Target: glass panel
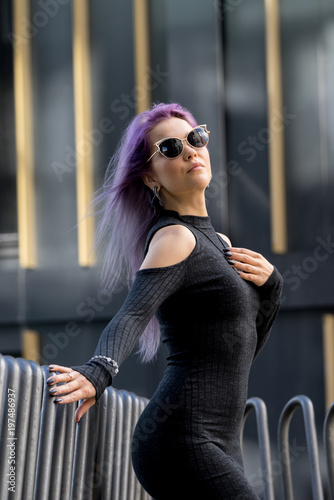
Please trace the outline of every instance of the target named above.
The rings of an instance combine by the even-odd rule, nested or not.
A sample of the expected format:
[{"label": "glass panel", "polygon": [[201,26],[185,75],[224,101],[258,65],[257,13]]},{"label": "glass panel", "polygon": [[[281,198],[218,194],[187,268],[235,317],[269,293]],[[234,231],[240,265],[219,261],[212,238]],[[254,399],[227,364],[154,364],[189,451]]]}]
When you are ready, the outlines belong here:
[{"label": "glass panel", "polygon": [[112,0],[101,0],[97,2],[91,2],[91,22],[90,26],[91,48],[93,131],[91,140],[94,146],[94,163],[96,167],[96,188],[98,189],[103,181],[104,173],[110,158],[113,154],[127,124],[134,117],[136,110],[136,101],[140,96],[140,89],[136,88],[134,78],[133,27],[133,13],[132,2],[121,2]]},{"label": "glass panel", "polygon": [[[288,234],[290,250],[313,249],[317,244],[317,237],[326,238],[330,233],[330,221],[334,219],[330,211],[330,189],[333,189],[333,174],[330,178],[330,168],[329,147],[333,130],[328,125],[327,118],[332,121],[333,109],[333,101],[331,97],[333,84],[333,72],[329,72],[332,65],[328,43],[333,39],[334,28],[333,21],[333,6],[323,4],[323,9],[320,1],[302,0],[295,2],[283,0],[281,5],[283,78],[283,89],[286,112],[295,115],[285,132],[286,154],[286,169],[288,208]],[[328,78],[331,73],[332,81],[330,88]]]},{"label": "glass panel", "polygon": [[246,2],[241,2],[234,8],[225,9],[221,17],[223,22],[224,64],[226,117],[226,138],[227,168],[229,175],[229,212],[232,244],[255,249],[261,252],[270,252],[270,219],[268,159],[269,132],[267,118],[265,55],[265,33],[264,4],[263,0],[250,0]]},{"label": "glass panel", "polygon": [[[334,220],[333,119],[333,87],[334,69],[332,56],[334,44],[334,7],[332,3],[309,0],[281,0],[280,6],[283,100],[282,118],[284,123],[288,238],[288,251],[313,250],[317,244],[317,238],[331,239],[334,228]],[[224,61],[227,135],[227,163],[234,171],[229,184],[229,201],[232,241],[256,248],[261,252],[270,251],[270,213],[268,177],[268,150],[270,127],[276,126],[267,121],[267,96],[265,54],[265,25],[263,0],[250,0],[225,9],[222,16],[224,40]]]},{"label": "glass panel", "polygon": [[17,256],[17,246],[18,242],[17,233],[17,208],[16,175],[15,137],[14,104],[13,75],[13,47],[9,35],[12,30],[11,26],[12,20],[12,2],[2,2],[0,9],[0,65],[1,69],[0,76],[0,149],[1,153],[0,158],[0,257],[8,257]]}]

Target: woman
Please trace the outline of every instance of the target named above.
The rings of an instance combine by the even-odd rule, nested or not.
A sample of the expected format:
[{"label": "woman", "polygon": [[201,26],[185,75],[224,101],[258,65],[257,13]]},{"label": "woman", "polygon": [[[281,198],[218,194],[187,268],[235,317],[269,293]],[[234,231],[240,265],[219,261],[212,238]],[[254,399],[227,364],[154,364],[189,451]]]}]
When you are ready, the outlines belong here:
[{"label": "woman", "polygon": [[[211,179],[210,157],[207,147],[209,135],[205,125],[198,126],[193,116],[178,104],[159,104],[135,118],[129,126],[112,164],[112,173],[108,174],[102,199],[106,201],[98,239],[109,229],[109,241],[114,252],[110,249],[106,269],[119,270],[119,258],[123,258],[132,287],[123,306],[103,332],[94,356],[86,365],[71,369],[59,366],[51,366],[49,371],[56,372],[49,380],[56,403],[63,404],[84,399],[76,411],[76,422],[96,402],[117,373],[119,366],[140,340],[140,353],[146,361],[153,358],[159,344],[160,334],[156,324],[151,319],[155,313],[159,322],[162,340],[167,346],[167,367],[160,385],[138,421],[133,437],[132,456],[135,471],[144,488],[154,499],[258,499],[244,476],[240,444],[240,432],[247,396],[248,377],[251,365],[267,338],[274,319],[278,311],[282,280],[278,272],[263,256],[248,249],[233,247],[226,236],[217,234],[211,225],[205,203],[205,191]],[[55,385],[60,382],[66,382],[60,388]]]}]

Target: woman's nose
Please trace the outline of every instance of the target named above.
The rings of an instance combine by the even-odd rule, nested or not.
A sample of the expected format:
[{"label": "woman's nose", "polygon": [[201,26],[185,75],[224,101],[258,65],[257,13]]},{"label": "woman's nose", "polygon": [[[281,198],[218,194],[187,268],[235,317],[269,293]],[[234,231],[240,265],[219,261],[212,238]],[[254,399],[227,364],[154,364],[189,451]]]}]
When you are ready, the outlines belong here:
[{"label": "woman's nose", "polygon": [[186,142],[184,145],[184,157],[187,159],[191,159],[189,158],[195,157],[197,156],[197,152],[196,149],[195,149],[188,144]]}]

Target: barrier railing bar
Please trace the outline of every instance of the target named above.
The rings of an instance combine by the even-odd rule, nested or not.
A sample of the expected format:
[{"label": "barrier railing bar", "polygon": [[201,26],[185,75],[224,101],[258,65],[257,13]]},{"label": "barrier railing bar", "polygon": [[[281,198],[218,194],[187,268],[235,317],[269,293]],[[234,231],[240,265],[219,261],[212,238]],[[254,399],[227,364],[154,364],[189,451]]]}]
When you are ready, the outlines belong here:
[{"label": "barrier railing bar", "polygon": [[254,409],[256,414],[256,418],[260,455],[261,467],[263,475],[264,493],[264,500],[274,500],[274,494],[272,472],[270,446],[270,441],[268,428],[267,411],[266,406],[263,400],[257,397],[248,398],[246,405],[244,416],[242,431],[242,437],[246,420],[251,410]]},{"label": "barrier railing bar", "polygon": [[[34,500],[38,500],[42,498],[47,498],[49,493],[50,485],[52,461],[52,455],[51,451],[54,443],[50,441],[54,434],[56,414],[56,405],[52,403],[51,399],[47,391],[44,391],[40,418],[39,437],[38,452],[37,456],[36,473]],[[47,376],[45,368],[43,371],[44,383]],[[45,439],[47,435],[49,439]]]},{"label": "barrier railing bar", "polygon": [[108,425],[106,429],[105,442],[103,469],[103,474],[105,475],[104,488],[104,498],[108,499],[112,498],[113,469],[113,465],[115,460],[115,440],[116,418],[116,410],[115,412],[117,397],[116,391],[109,387],[106,392],[108,397],[107,402],[106,411],[109,416]]},{"label": "barrier railing bar", "polygon": [[[10,473],[10,464],[8,464],[8,457],[10,457],[11,448],[7,445],[12,443],[12,440],[8,440],[9,435],[8,422],[8,418],[10,406],[6,405],[9,398],[9,394],[15,394],[15,400],[18,396],[19,380],[20,375],[18,363],[14,358],[8,357],[5,369],[5,388],[3,392],[3,403],[1,423],[0,458],[0,463],[3,465],[0,468],[0,498],[7,498],[9,484],[7,482],[11,477],[7,475]],[[16,427],[16,411],[14,415],[10,413],[10,416],[15,422]],[[13,449],[13,453],[17,454],[16,445],[16,441],[13,441],[15,446]],[[16,483],[19,490],[21,482],[19,478]],[[11,392],[6,393],[9,388]],[[15,432],[14,440],[17,437]]]},{"label": "barrier railing bar", "polygon": [[130,453],[131,449],[131,422],[132,414],[133,410],[132,401],[130,394],[124,391],[120,391],[123,403],[124,412],[127,417],[123,422],[122,439],[122,452],[121,454],[122,460],[120,465],[121,469],[121,483],[119,500],[132,500],[128,495],[129,481],[130,474],[129,473],[129,467],[131,463]]},{"label": "barrier railing bar", "polygon": [[[33,498],[33,493],[35,485],[35,475],[37,459],[39,432],[39,421],[42,403],[43,387],[43,378],[41,374],[41,370],[40,365],[33,361],[29,361],[31,369],[32,384],[31,391],[32,396],[30,402],[29,416],[28,420],[26,414],[25,417],[29,422],[28,435],[27,439],[28,445],[26,451],[24,473],[23,490],[28,498]],[[26,363],[26,360],[21,360],[22,363]]]},{"label": "barrier railing bar", "polygon": [[86,471],[88,456],[88,442],[89,428],[90,412],[87,412],[82,418],[78,427],[76,435],[75,452],[74,463],[73,468],[72,493],[71,498],[74,500],[80,498],[84,498],[84,494],[86,478]]},{"label": "barrier railing bar", "polygon": [[307,448],[310,467],[313,497],[313,500],[324,500],[319,460],[313,404],[307,396],[300,395],[293,398],[287,403],[283,409],[279,420],[278,431],[278,449],[279,455],[282,465],[282,481],[284,500],[294,500],[289,445],[289,429],[291,420],[297,408],[301,407],[303,414]]},{"label": "barrier railing bar", "polygon": [[[15,494],[20,498],[24,492],[24,471],[29,443],[28,439],[29,435],[29,419],[27,419],[27,415],[29,415],[32,401],[32,390],[33,386],[32,367],[23,359],[19,358],[15,360],[19,374],[17,394],[15,398],[16,402],[15,445],[16,445],[15,456],[16,485]],[[36,456],[37,447],[34,451],[34,456]]]},{"label": "barrier railing bar", "polygon": [[330,500],[334,500],[334,404],[333,402],[326,414],[324,422],[323,433],[323,437],[325,454],[328,476],[328,484]]}]

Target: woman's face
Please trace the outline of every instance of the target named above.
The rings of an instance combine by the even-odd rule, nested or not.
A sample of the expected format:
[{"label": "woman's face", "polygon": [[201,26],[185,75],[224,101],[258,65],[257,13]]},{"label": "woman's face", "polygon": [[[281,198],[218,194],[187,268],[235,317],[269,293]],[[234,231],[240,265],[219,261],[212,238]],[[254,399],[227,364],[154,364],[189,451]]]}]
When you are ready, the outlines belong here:
[{"label": "woman's face", "polygon": [[[154,186],[158,186],[160,196],[163,202],[172,200],[175,197],[180,200],[184,197],[192,196],[194,192],[203,192],[208,185],[211,179],[211,166],[209,154],[207,147],[196,149],[189,145],[187,141],[183,141],[183,151],[179,157],[172,159],[167,158],[158,152],[153,157],[151,161],[151,172],[144,177],[144,181],[152,190]],[[151,145],[152,143],[151,155],[157,150],[153,143],[165,138],[173,137],[184,139],[193,127],[187,121],[174,117],[162,121],[153,128],[150,135]]]}]

